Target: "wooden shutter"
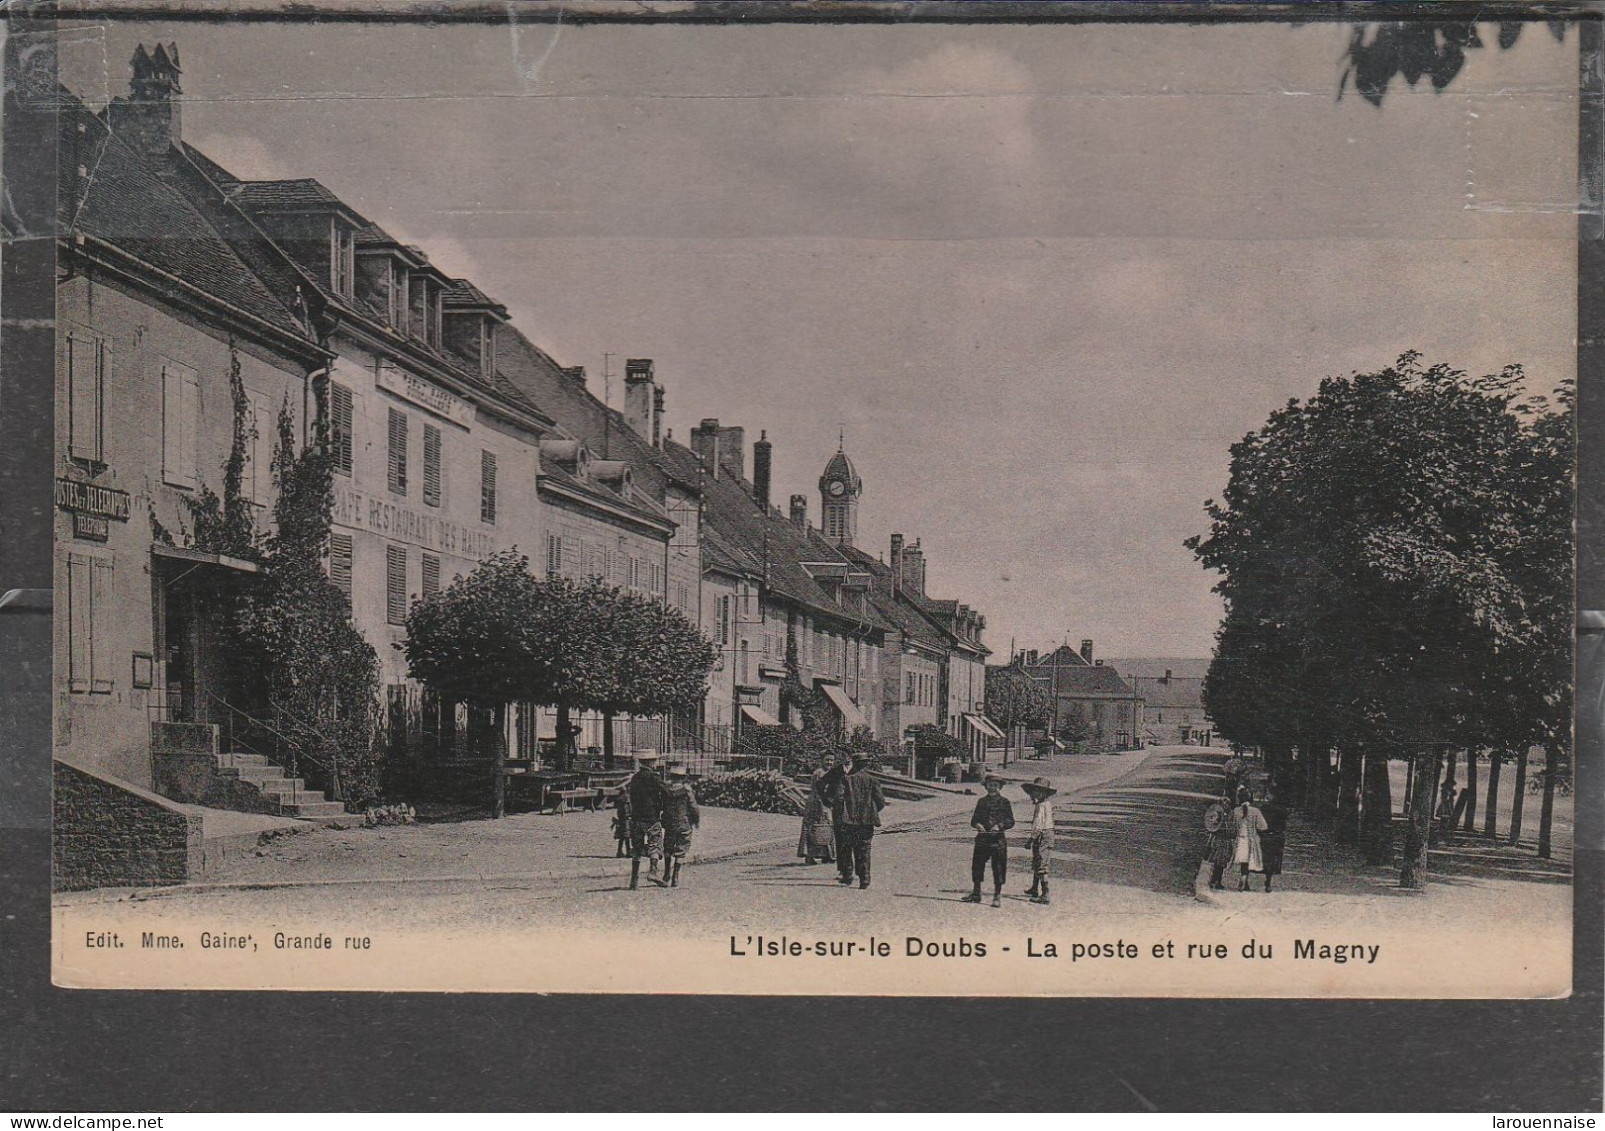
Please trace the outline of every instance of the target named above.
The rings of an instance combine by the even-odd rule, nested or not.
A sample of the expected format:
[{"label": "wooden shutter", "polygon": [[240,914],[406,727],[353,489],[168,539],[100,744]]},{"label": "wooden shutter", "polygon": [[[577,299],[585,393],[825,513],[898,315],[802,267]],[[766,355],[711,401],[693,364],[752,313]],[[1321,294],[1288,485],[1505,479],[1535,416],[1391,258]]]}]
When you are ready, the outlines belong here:
[{"label": "wooden shutter", "polygon": [[113,563],[108,560],[94,559],[89,562],[89,629],[88,634],[90,689],[92,693],[109,694],[113,689],[112,657],[107,638],[113,605],[112,584]]},{"label": "wooden shutter", "polygon": [[198,378],[183,367],[170,363],[163,367],[163,477],[165,482],[184,487],[195,487],[196,441],[196,422],[199,395]]},{"label": "wooden shutter", "polygon": [[335,470],[350,475],[353,469],[353,431],[354,405],[352,391],[344,386],[330,383],[330,416],[332,453]]},{"label": "wooden shutter", "polygon": [[440,588],[440,559],[437,555],[426,552],[422,554],[422,577],[421,592],[425,598],[438,592]]},{"label": "wooden shutter", "polygon": [[405,624],[407,609],[407,552],[405,547],[391,545],[387,547],[386,593],[387,623],[394,625]]},{"label": "wooden shutter", "polygon": [[406,414],[391,407],[388,411],[388,468],[389,490],[404,496],[407,492],[407,456],[408,422]]},{"label": "wooden shutter", "polygon": [[441,449],[442,439],[440,429],[426,422],[423,427],[423,500],[426,505],[437,506],[441,505],[442,486],[441,463]]},{"label": "wooden shutter", "polygon": [[353,590],[352,582],[353,550],[352,535],[333,532],[330,536],[330,579],[350,600]]},{"label": "wooden shutter", "polygon": [[89,572],[89,560],[78,555],[69,555],[67,560],[68,570],[68,663],[69,689],[73,692],[88,692],[90,684],[91,582]]},{"label": "wooden shutter", "polygon": [[68,335],[69,413],[69,455],[73,458],[99,463],[103,461],[103,412],[105,379],[109,350],[107,343],[93,336],[75,332]]},{"label": "wooden shutter", "polygon": [[549,533],[547,541],[547,576],[552,577],[558,576],[561,571],[561,560],[560,537]]},{"label": "wooden shutter", "polygon": [[494,524],[496,520],[496,457],[494,453],[482,450],[481,505],[481,521]]}]

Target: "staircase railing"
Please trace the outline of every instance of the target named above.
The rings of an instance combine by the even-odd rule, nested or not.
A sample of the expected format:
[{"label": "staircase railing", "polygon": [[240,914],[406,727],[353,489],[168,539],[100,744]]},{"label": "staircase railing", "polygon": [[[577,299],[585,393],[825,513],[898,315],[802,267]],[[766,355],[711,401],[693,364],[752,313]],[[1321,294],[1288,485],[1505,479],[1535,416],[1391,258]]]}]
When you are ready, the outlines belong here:
[{"label": "staircase railing", "polygon": [[245,710],[209,691],[208,698],[225,712],[225,734],[231,749],[238,744],[248,752],[262,754],[293,777],[300,776],[300,764],[303,760],[316,769],[327,774],[335,797],[343,798],[338,763],[334,757],[325,760],[307,755],[308,750],[315,750],[326,737],[325,730],[276,705],[273,709],[273,721],[269,722],[259,714]]}]

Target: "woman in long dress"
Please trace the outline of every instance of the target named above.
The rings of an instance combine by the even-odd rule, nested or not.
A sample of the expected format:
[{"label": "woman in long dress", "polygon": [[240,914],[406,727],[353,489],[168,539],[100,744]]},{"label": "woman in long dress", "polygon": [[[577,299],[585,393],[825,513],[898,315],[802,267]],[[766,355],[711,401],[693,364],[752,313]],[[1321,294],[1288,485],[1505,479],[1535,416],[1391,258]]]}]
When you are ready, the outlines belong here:
[{"label": "woman in long dress", "polygon": [[1237,832],[1233,861],[1240,867],[1240,892],[1249,890],[1248,876],[1250,872],[1264,872],[1260,834],[1269,827],[1263,813],[1253,805],[1252,793],[1245,789],[1239,792],[1239,803],[1233,814]]},{"label": "woman in long dress", "polygon": [[1235,847],[1235,831],[1231,796],[1224,794],[1206,809],[1204,821],[1206,836],[1204,856],[1211,869],[1209,887],[1213,890],[1224,890],[1224,869],[1233,862]]},{"label": "woman in long dress", "polygon": [[835,861],[834,838],[831,807],[824,782],[825,768],[814,770],[802,820],[801,832],[796,853],[810,866],[820,860],[829,864]]}]

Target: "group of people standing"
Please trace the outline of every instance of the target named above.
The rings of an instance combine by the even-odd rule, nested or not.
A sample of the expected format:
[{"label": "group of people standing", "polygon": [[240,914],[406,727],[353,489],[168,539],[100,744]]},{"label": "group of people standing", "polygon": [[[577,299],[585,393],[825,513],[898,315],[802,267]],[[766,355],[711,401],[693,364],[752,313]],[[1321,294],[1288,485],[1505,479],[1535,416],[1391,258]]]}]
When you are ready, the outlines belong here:
[{"label": "group of people standing", "polygon": [[638,754],[640,766],[616,793],[614,825],[618,856],[631,856],[630,889],[638,889],[642,858],[649,861],[648,880],[662,887],[679,887],[683,864],[690,848],[694,830],[700,825],[700,815],[685,765],[679,764],[670,767],[666,781],[660,772],[656,753]]},{"label": "group of people standing", "polygon": [[[1007,872],[1008,853],[1007,834],[1015,825],[1012,803],[1002,795],[1003,778],[989,774],[984,779],[985,794],[977,803],[970,823],[976,832],[971,864],[972,891],[962,901],[977,904],[982,902],[982,884],[989,867],[993,883],[991,907],[999,907]],[[1050,798],[1058,792],[1044,776],[1020,785],[1033,803],[1029,844],[1032,854],[1032,882],[1026,893],[1032,903],[1049,904],[1048,859],[1053,847],[1054,827]]]},{"label": "group of people standing", "polygon": [[1209,887],[1214,890],[1225,890],[1225,869],[1235,865],[1239,875],[1238,891],[1249,891],[1249,874],[1264,874],[1264,892],[1271,892],[1273,877],[1282,873],[1288,814],[1272,793],[1267,793],[1262,805],[1256,805],[1252,790],[1246,783],[1241,760],[1234,757],[1226,766],[1227,788],[1204,812],[1205,860],[1211,867]]},{"label": "group of people standing", "polygon": [[811,865],[819,861],[837,863],[839,885],[850,886],[856,877],[860,889],[869,889],[871,878],[871,854],[874,832],[881,822],[880,813],[886,803],[882,788],[870,772],[871,756],[862,752],[852,752],[839,761],[828,755],[823,766],[812,773],[796,854]]}]

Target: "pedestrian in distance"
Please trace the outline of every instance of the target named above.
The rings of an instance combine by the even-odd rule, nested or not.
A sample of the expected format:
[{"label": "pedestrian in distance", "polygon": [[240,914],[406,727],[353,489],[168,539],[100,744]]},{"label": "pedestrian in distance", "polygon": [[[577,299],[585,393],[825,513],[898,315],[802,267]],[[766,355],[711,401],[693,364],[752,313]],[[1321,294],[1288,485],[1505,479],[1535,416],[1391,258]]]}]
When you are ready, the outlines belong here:
[{"label": "pedestrian in distance", "polygon": [[1007,870],[1007,833],[1015,824],[1011,803],[1001,795],[1002,779],[989,773],[982,782],[987,793],[978,801],[970,824],[976,831],[971,867],[972,891],[963,901],[978,904],[982,902],[981,887],[986,870],[990,864],[993,880],[992,907],[1001,907],[1001,893]]},{"label": "pedestrian in distance", "polygon": [[1240,868],[1239,892],[1249,890],[1249,872],[1263,872],[1263,861],[1261,835],[1268,827],[1264,815],[1253,803],[1252,793],[1246,788],[1239,790],[1239,803],[1234,811],[1236,838],[1233,860]]},{"label": "pedestrian in distance", "polygon": [[1224,794],[1207,808],[1204,817],[1204,830],[1206,834],[1204,858],[1211,868],[1209,887],[1213,890],[1224,890],[1224,869],[1234,860],[1236,833],[1233,814],[1233,798]]},{"label": "pedestrian in distance", "polygon": [[1046,778],[1041,776],[1021,786],[1033,804],[1031,824],[1032,883],[1027,893],[1032,903],[1049,904],[1048,860],[1053,847],[1055,828],[1050,798],[1058,792]]},{"label": "pedestrian in distance", "polygon": [[689,783],[687,768],[682,764],[677,764],[670,769],[663,814],[664,862],[664,878],[668,887],[678,887],[681,871],[692,841],[693,830],[700,825],[700,817],[694,793]]},{"label": "pedestrian in distance", "polygon": [[640,766],[624,786],[629,796],[631,854],[632,858],[630,888],[638,889],[641,861],[644,856],[649,860],[649,879],[663,886],[657,878],[658,866],[663,858],[664,831],[663,814],[667,799],[667,790],[657,770],[658,754],[650,752],[636,755]]},{"label": "pedestrian in distance", "polygon": [[802,825],[796,854],[809,866],[820,860],[831,864],[835,859],[835,840],[830,801],[827,788],[823,783],[827,772],[832,768],[834,759],[828,754],[822,766],[813,772],[802,818]]},{"label": "pedestrian in distance", "polygon": [[1245,783],[1246,763],[1240,754],[1234,751],[1222,766],[1224,777],[1224,793],[1231,798],[1236,798],[1239,790]]},{"label": "pedestrian in distance", "polygon": [[614,810],[613,825],[616,842],[616,856],[622,858],[630,855],[631,835],[631,820],[630,795],[627,785],[621,785],[614,794],[613,801]]},{"label": "pedestrian in distance", "polygon": [[1288,812],[1274,792],[1268,792],[1261,808],[1267,827],[1260,837],[1265,882],[1264,891],[1271,892],[1273,877],[1282,873],[1285,849]]},{"label": "pedestrian in distance", "polygon": [[886,806],[883,791],[870,772],[871,754],[855,751],[848,756],[847,765],[837,765],[821,778],[831,800],[832,816],[836,845],[839,885],[850,886],[856,874],[860,889],[868,889],[871,878],[871,851],[874,831],[880,824],[880,811]]},{"label": "pedestrian in distance", "polygon": [[1457,790],[1455,778],[1450,776],[1442,783],[1435,824],[1439,835],[1438,839],[1445,845],[1452,843],[1453,821],[1456,805]]}]

